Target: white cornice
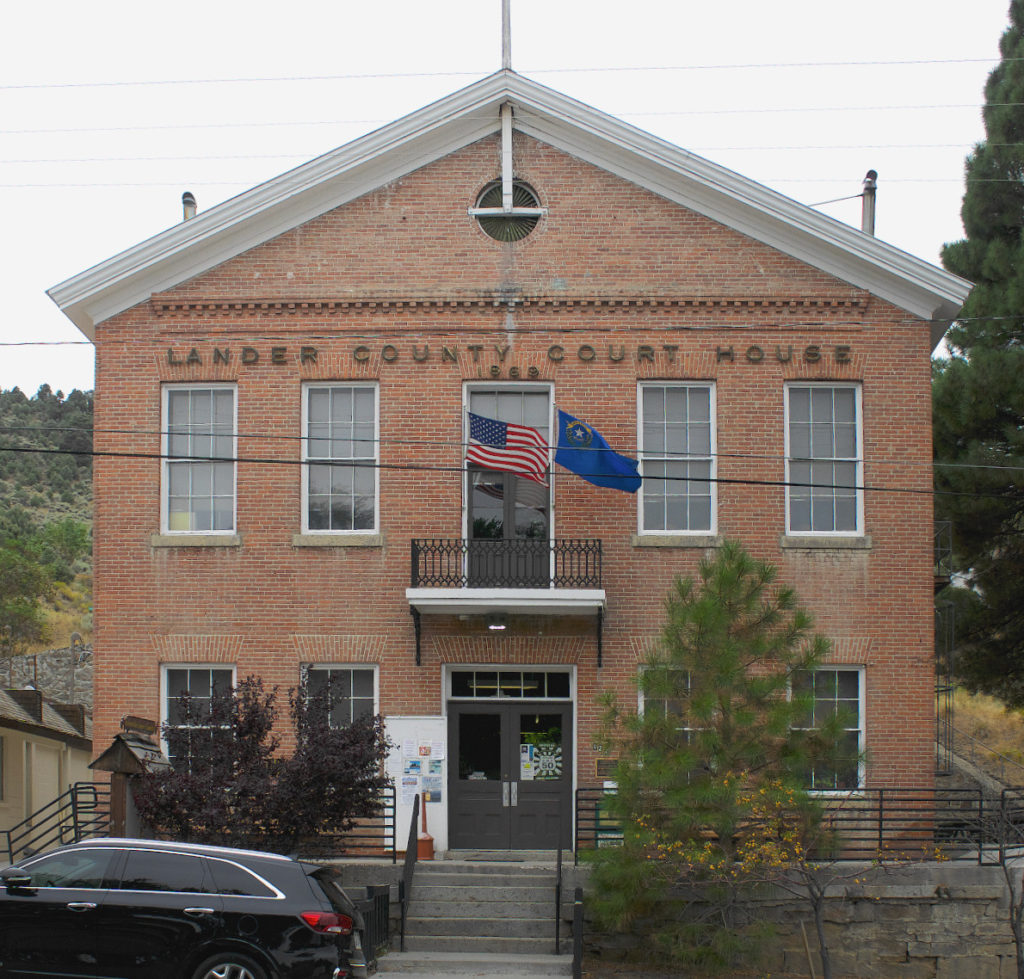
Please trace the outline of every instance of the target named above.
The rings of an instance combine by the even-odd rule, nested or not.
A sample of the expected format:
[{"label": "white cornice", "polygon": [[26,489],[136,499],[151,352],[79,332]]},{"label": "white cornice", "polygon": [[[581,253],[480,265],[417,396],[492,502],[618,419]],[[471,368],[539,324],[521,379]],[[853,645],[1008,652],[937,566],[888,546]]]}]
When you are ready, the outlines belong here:
[{"label": "white cornice", "polygon": [[95,324],[314,218],[500,129],[500,104],[513,102],[516,129],[736,230],[867,291],[931,323],[934,343],[958,312],[971,286],[966,281],[713,163],[515,73],[500,71],[416,112],[254,188],[161,233],[50,289],[48,295],[88,337],[93,338]]}]

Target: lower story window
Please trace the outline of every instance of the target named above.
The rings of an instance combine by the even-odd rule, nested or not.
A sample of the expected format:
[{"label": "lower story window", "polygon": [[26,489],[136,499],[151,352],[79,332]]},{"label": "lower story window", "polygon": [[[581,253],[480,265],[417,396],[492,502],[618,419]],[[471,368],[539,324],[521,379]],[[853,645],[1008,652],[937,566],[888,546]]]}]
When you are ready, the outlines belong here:
[{"label": "lower story window", "polygon": [[854,668],[827,667],[800,673],[793,678],[793,691],[808,695],[811,701],[810,715],[802,727],[813,730],[821,726],[824,721],[838,714],[841,721],[842,732],[838,752],[831,763],[813,765],[808,772],[807,785],[813,791],[848,791],[857,789],[861,783],[861,760],[863,753],[862,670]]},{"label": "lower story window", "polygon": [[165,724],[165,741],[169,760],[177,767],[184,764],[189,767],[200,743],[231,735],[214,716],[213,706],[218,696],[229,695],[235,684],[235,674],[233,666],[182,666],[166,666],[164,671],[163,720]]},{"label": "lower story window", "polygon": [[376,712],[376,670],[372,667],[328,666],[310,666],[306,675],[307,693],[312,698],[324,698],[329,715],[330,726],[334,728],[347,727],[359,718],[373,716]]}]

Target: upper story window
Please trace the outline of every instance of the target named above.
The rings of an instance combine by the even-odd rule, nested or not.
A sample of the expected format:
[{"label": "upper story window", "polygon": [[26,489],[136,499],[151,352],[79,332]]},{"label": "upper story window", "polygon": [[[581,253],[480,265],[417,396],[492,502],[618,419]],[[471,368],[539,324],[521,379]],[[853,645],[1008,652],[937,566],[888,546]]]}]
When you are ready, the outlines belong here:
[{"label": "upper story window", "polygon": [[640,386],[640,460],[643,479],[640,518],[640,533],[713,533],[715,526],[715,455],[714,390],[711,384],[680,384],[644,383]]},{"label": "upper story window", "polygon": [[854,535],[863,533],[862,458],[861,441],[861,394],[859,385],[817,384],[793,384],[786,387],[787,534],[839,534]]},{"label": "upper story window", "polygon": [[[510,471],[516,464],[512,460],[505,468],[499,460],[493,469],[467,459],[468,537],[473,540],[500,540],[529,539],[547,541],[549,534],[550,487]],[[499,422],[534,429],[544,442],[549,442],[550,390],[545,386],[510,388],[470,388],[466,394],[469,413]],[[499,458],[506,450],[499,448],[495,454]]]},{"label": "upper story window", "polygon": [[378,421],[377,388],[371,385],[333,384],[305,386],[303,401],[303,451],[305,463],[303,475],[303,530],[311,533],[330,532],[376,531],[378,523]]},{"label": "upper story window", "polygon": [[169,386],[164,388],[163,423],[163,527],[167,533],[233,533],[235,528],[236,468],[236,391],[233,385],[209,386]]}]

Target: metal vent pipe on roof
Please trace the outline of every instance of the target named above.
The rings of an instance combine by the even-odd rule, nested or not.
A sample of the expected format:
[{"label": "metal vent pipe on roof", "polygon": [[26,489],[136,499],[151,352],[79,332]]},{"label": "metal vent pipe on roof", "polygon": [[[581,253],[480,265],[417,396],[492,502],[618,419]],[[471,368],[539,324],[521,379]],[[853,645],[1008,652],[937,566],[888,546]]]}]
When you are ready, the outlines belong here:
[{"label": "metal vent pipe on roof", "polygon": [[183,221],[187,221],[195,217],[197,212],[197,203],[195,197],[190,191],[185,191],[182,196],[183,216]]},{"label": "metal vent pipe on roof", "polygon": [[862,231],[874,237],[875,231],[875,217],[877,180],[878,174],[874,169],[868,171],[863,183],[862,204]]}]

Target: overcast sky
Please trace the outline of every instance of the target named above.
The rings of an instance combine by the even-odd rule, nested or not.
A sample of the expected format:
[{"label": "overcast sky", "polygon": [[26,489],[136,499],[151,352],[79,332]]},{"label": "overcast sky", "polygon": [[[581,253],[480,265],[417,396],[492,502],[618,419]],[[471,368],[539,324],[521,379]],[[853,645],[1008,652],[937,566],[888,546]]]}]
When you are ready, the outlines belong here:
[{"label": "overcast sky", "polygon": [[[31,395],[44,382],[65,392],[94,385],[92,347],[51,344],[84,339],[45,295],[47,289],[181,220],[181,193],[191,189],[203,210],[463,86],[501,67],[501,0],[378,0],[374,3],[345,2],[153,3],[40,1],[10,5],[5,12],[5,45],[0,67],[0,218],[4,307],[0,325],[0,389],[18,386]],[[1007,23],[1008,0],[896,0],[871,6],[822,0],[742,0],[708,4],[647,0],[512,0],[512,53],[514,69],[809,205],[859,194],[867,169],[879,171],[877,235],[935,264],[942,244],[963,235],[959,217],[965,155],[984,134],[981,119],[984,80],[998,59],[998,40]],[[822,212],[859,227],[860,201],[821,204]]]}]

